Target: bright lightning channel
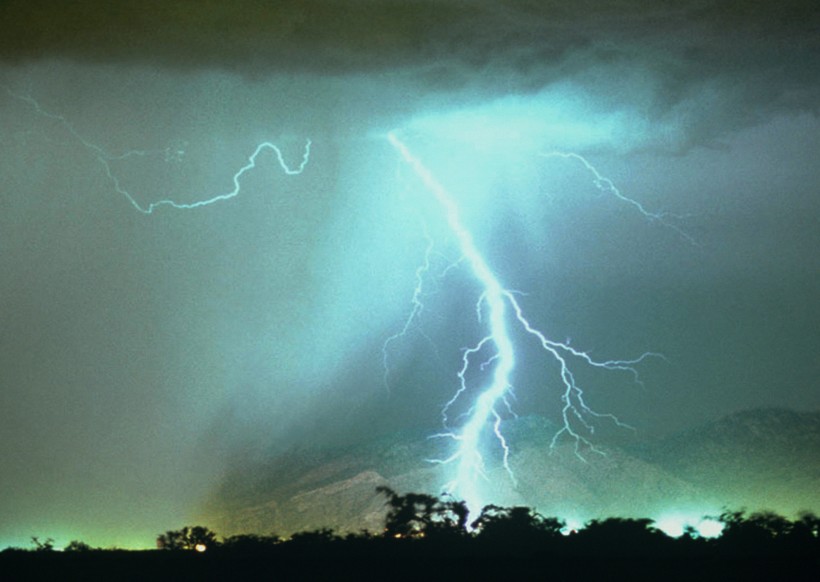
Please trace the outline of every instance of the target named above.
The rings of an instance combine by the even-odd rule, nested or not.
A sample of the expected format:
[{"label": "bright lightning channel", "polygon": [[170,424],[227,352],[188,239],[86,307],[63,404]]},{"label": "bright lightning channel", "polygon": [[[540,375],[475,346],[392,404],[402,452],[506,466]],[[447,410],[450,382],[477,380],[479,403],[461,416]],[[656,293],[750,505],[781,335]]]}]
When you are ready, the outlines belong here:
[{"label": "bright lightning channel", "polygon": [[[486,476],[484,460],[481,453],[481,437],[490,431],[501,447],[504,467],[515,484],[515,477],[509,463],[510,450],[501,430],[502,417],[499,408],[510,408],[507,398],[512,395],[511,376],[515,366],[515,350],[508,326],[517,325],[538,342],[543,350],[558,363],[563,387],[562,426],[552,439],[553,448],[562,436],[568,436],[575,441],[575,454],[582,459],[581,446],[602,454],[574,425],[580,424],[587,432],[593,432],[590,418],[606,418],[623,427],[628,427],[613,415],[597,413],[586,404],[583,391],[570,368],[570,359],[575,358],[592,367],[630,372],[639,381],[635,365],[652,356],[663,357],[650,351],[635,359],[599,361],[565,343],[552,341],[529,322],[513,292],[503,286],[476,245],[470,231],[461,219],[459,208],[451,194],[423,163],[393,131],[386,138],[439,203],[449,228],[455,237],[463,259],[482,288],[476,307],[477,318],[482,321],[482,307],[487,306],[487,335],[463,353],[463,365],[458,374],[460,386],[443,408],[442,414],[447,426],[447,410],[468,390],[466,376],[473,356],[492,347],[492,356],[481,364],[482,371],[488,365],[494,366],[488,384],[481,389],[468,413],[466,422],[458,428],[434,436],[447,437],[456,442],[455,452],[448,458],[433,461],[442,464],[455,464],[455,476],[445,487],[446,492],[464,500],[473,515],[484,506],[479,484]],[[647,218],[663,220],[663,216],[650,213],[639,203],[623,195],[587,161],[577,154],[547,154],[580,160],[594,176],[596,185],[603,190],[609,190],[618,198],[633,205]],[[421,311],[420,294],[422,276],[430,267],[426,258],[424,263],[416,272],[417,287],[413,297],[413,309],[401,332],[389,338],[388,342],[404,334]]]},{"label": "bright lightning channel", "polygon": [[[574,427],[578,423],[591,433],[593,428],[589,418],[608,418],[620,426],[626,426],[613,415],[597,413],[586,404],[583,391],[577,383],[569,365],[570,358],[576,358],[593,367],[631,372],[639,382],[634,366],[650,356],[662,356],[650,352],[632,360],[597,361],[566,343],[552,341],[530,324],[513,293],[502,285],[475,244],[472,234],[462,221],[457,204],[448,191],[395,133],[390,132],[387,139],[437,200],[460,249],[461,258],[447,269],[465,261],[483,289],[475,307],[477,316],[481,322],[484,304],[488,313],[487,335],[463,353],[463,365],[458,374],[460,386],[441,411],[444,422],[448,426],[447,412],[467,390],[467,374],[473,357],[491,346],[494,354],[480,365],[482,371],[492,364],[491,382],[480,393],[468,414],[468,419],[459,429],[433,436],[447,437],[457,442],[456,451],[448,458],[435,462],[456,465],[456,476],[446,487],[447,492],[465,499],[472,513],[480,510],[483,504],[479,488],[480,479],[486,477],[484,461],[480,451],[481,438],[489,430],[499,443],[503,452],[503,464],[514,483],[515,477],[509,463],[510,449],[501,431],[502,418],[498,408],[512,409],[507,399],[512,393],[511,375],[515,366],[515,349],[507,326],[516,325],[535,338],[543,349],[559,364],[563,386],[562,428],[554,435],[551,446],[555,446],[561,435],[574,438],[576,455],[583,460],[580,451],[582,445],[600,453],[590,441]],[[257,158],[264,151],[271,150],[285,175],[300,175],[310,161],[311,141],[306,140],[301,162],[293,167],[287,164],[280,147],[268,141],[258,144],[246,163],[232,177],[233,187],[230,191],[190,203],[182,203],[166,198],[143,205],[123,187],[111,168],[111,162],[129,158],[163,155],[167,161],[181,159],[185,152],[180,147],[155,150],[132,150],[115,156],[88,140],[63,116],[46,110],[33,97],[17,94],[6,88],[8,94],[32,107],[37,114],[57,122],[101,164],[114,189],[138,211],[147,215],[163,205],[185,210],[203,207],[236,197],[241,191],[240,177],[256,167]],[[691,237],[666,221],[666,215],[648,212],[640,203],[621,194],[611,181],[601,175],[585,158],[573,153],[552,152],[540,154],[545,157],[562,157],[579,161],[593,174],[595,185],[600,189],[635,207],[646,218],[663,222],[691,241]],[[431,267],[432,239],[425,231],[427,243],[424,262],[416,271],[416,286],[412,300],[413,307],[401,330],[386,340],[383,349],[386,383],[388,350],[390,343],[404,336],[423,311],[422,284]]]},{"label": "bright lightning channel", "polygon": [[97,161],[101,164],[114,190],[125,198],[138,211],[143,214],[152,214],[155,209],[164,206],[185,210],[199,208],[239,196],[241,189],[240,178],[249,171],[255,168],[258,156],[264,151],[272,151],[280,167],[286,175],[297,175],[302,173],[309,162],[312,143],[310,139],[306,140],[301,161],[298,165],[292,167],[285,161],[282,150],[272,142],[266,141],[258,144],[246,163],[232,177],[233,187],[230,191],[190,203],[182,203],[166,198],[143,205],[127,190],[121,184],[111,167],[111,162],[123,160],[132,157],[143,157],[163,155],[166,161],[181,160],[185,152],[180,148],[169,148],[154,150],[131,150],[118,155],[110,154],[98,145],[89,141],[63,116],[44,109],[37,100],[28,95],[16,94],[6,87],[6,92],[14,98],[28,104],[38,115],[57,121],[79,143],[92,153]]}]

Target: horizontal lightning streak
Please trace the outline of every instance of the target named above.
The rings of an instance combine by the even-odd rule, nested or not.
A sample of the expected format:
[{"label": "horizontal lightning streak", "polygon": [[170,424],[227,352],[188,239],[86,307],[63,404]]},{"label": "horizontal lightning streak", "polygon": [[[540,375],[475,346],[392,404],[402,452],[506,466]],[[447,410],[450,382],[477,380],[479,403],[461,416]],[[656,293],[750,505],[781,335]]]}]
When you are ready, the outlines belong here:
[{"label": "horizontal lightning streak", "polygon": [[182,150],[170,148],[154,150],[131,150],[119,155],[112,155],[80,134],[73,125],[63,116],[46,110],[32,97],[15,93],[6,87],[7,93],[14,98],[26,103],[32,107],[37,114],[60,123],[75,140],[92,153],[96,159],[102,166],[115,191],[126,198],[137,211],[147,215],[152,213],[157,207],[168,206],[178,209],[193,209],[206,206],[238,196],[241,190],[240,179],[245,173],[256,167],[256,161],[261,152],[268,150],[273,152],[282,171],[287,175],[297,175],[302,173],[309,162],[312,143],[310,139],[306,140],[301,162],[296,167],[290,167],[286,162],[280,147],[268,141],[258,144],[255,150],[248,158],[248,162],[239,169],[232,177],[233,189],[228,192],[190,203],[181,203],[168,198],[152,202],[145,206],[141,205],[135,197],[121,185],[120,181],[112,170],[110,162],[121,160],[131,157],[142,157],[164,155],[166,160],[178,158],[185,154]]}]

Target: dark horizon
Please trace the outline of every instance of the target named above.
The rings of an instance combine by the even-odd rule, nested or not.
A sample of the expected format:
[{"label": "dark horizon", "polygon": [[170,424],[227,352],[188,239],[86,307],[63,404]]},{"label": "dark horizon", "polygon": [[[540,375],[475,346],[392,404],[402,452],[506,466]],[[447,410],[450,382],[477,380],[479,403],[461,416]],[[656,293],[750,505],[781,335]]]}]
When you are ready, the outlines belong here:
[{"label": "dark horizon", "polygon": [[792,521],[771,513],[724,512],[719,518],[720,534],[699,532],[693,528],[674,538],[663,533],[647,519],[607,519],[589,522],[581,529],[568,530],[563,521],[541,515],[527,507],[487,506],[473,523],[466,522],[467,508],[465,503],[419,494],[400,495],[388,488],[378,490],[388,501],[382,529],[378,533],[358,532],[341,537],[326,529],[299,532],[286,539],[273,534],[220,537],[206,527],[195,526],[166,531],[157,537],[157,548],[149,551],[100,550],[75,540],[62,552],[54,551],[52,540],[33,540],[36,547],[30,550],[10,549],[0,552],[0,573],[30,577],[95,577],[137,579],[213,579],[258,577],[260,571],[274,569],[278,575],[293,575],[300,578],[377,579],[424,575],[428,579],[448,579],[468,575],[492,576],[549,574],[576,579],[675,579],[722,580],[729,576],[741,576],[745,579],[804,579],[816,570],[820,518],[810,513]]}]

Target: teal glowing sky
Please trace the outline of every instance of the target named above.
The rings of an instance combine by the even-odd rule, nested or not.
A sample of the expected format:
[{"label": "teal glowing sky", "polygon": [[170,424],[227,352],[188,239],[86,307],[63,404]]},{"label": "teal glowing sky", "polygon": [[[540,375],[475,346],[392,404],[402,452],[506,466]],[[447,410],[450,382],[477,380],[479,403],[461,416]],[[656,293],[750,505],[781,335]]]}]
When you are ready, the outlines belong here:
[{"label": "teal glowing sky", "polygon": [[[817,410],[820,246],[818,176],[820,82],[816,11],[809,2],[762,3],[620,2],[603,11],[588,11],[578,2],[282,2],[274,9],[249,1],[212,7],[176,0],[147,9],[142,2],[81,2],[54,9],[44,2],[5,2],[0,10],[0,368],[0,546],[26,543],[30,535],[83,539],[93,544],[150,545],[156,533],[185,523],[220,479],[226,458],[238,450],[279,451],[300,443],[354,442],[404,426],[438,428],[440,407],[452,394],[463,348],[473,343],[475,287],[457,267],[431,286],[421,330],[391,347],[390,393],[383,385],[382,344],[407,318],[427,233],[437,241],[434,267],[440,275],[459,254],[383,136],[397,127],[433,172],[453,191],[488,261],[545,333],[606,358],[661,351],[668,359],[642,366],[643,388],[618,375],[590,378],[589,401],[650,435],[664,434],[742,409],[764,406]],[[161,207],[148,217],[135,211],[77,135],[113,154],[137,149],[162,153],[110,162],[121,185],[146,205],[164,198],[190,203],[232,190],[232,177],[262,140],[278,143],[288,163],[299,164],[306,138],[313,140],[310,162],[301,176],[285,176],[273,157],[261,155],[259,167],[243,177],[240,197],[188,212]],[[553,150],[577,150],[626,193],[649,209],[677,214],[673,230],[599,194],[584,168],[538,154]],[[559,394],[523,354],[515,407],[521,414],[555,414]],[[76,134],[16,96],[27,96],[70,123]]]}]

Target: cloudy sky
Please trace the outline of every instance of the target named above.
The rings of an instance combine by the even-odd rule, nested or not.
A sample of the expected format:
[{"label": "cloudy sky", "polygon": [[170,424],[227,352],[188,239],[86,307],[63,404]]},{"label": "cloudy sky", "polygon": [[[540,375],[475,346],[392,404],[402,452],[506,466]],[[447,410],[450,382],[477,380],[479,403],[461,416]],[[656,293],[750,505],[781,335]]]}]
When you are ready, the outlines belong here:
[{"label": "cloudy sky", "polygon": [[[433,200],[384,137],[393,129],[449,188],[486,259],[504,285],[517,291],[531,321],[550,336],[604,359],[663,353],[641,365],[642,387],[628,375],[581,372],[589,403],[653,437],[755,406],[817,410],[820,165],[820,21],[812,2],[676,2],[424,1],[53,2],[8,0],[0,9],[0,546],[48,535],[110,545],[149,544],[155,533],[183,524],[218,481],[227,457],[365,439],[401,427],[440,428],[439,409],[455,390],[462,352],[483,336],[473,307],[480,294]],[[521,338],[514,410],[556,418],[560,402],[554,366]],[[592,174],[577,159],[542,155],[555,151],[580,153],[624,194],[665,219],[655,221],[597,187]],[[427,248],[431,248],[421,296],[426,306],[403,337],[388,344],[385,377],[383,343],[402,329],[413,307],[413,291]],[[232,180],[261,142],[276,143],[288,168],[298,167],[310,139],[310,158],[302,174],[288,175],[268,147],[237,183]],[[189,210],[150,205],[164,199],[188,205],[234,191],[235,197]]]}]

